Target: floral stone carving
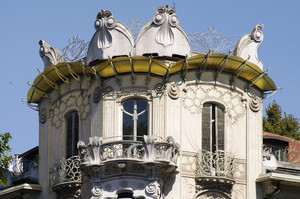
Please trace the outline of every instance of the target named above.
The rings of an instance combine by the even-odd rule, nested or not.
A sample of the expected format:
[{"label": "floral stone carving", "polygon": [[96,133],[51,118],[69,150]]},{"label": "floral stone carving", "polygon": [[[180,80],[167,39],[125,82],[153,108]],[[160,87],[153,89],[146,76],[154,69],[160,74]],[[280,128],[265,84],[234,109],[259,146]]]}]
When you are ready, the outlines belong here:
[{"label": "floral stone carving", "polygon": [[226,109],[226,114],[231,118],[233,123],[237,121],[238,118],[242,117],[245,113],[245,108],[240,96],[236,94],[226,91],[227,92],[222,92],[216,89],[211,89],[213,88],[208,89],[198,88],[196,89],[188,88],[185,95],[183,99],[183,106],[191,112],[189,113],[196,114],[201,113],[204,102],[209,101],[216,101],[224,105]]},{"label": "floral stone carving", "polygon": [[56,128],[60,128],[62,125],[63,120],[64,122],[64,117],[67,110],[74,109],[78,110],[79,114],[79,118],[82,120],[86,120],[89,114],[90,110],[90,103],[89,96],[87,95],[70,95],[66,100],[58,101],[52,108],[53,113],[51,123],[51,125],[55,126]]},{"label": "floral stone carving", "polygon": [[147,194],[151,195],[154,198],[160,198],[161,193],[160,184],[156,181],[153,182],[147,185],[145,190]]}]

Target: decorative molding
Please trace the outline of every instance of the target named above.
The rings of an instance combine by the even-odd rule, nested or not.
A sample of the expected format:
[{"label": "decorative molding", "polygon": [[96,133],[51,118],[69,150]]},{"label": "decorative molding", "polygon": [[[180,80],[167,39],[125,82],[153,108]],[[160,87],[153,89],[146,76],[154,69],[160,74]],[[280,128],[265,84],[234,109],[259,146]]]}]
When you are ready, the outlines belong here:
[{"label": "decorative molding", "polygon": [[100,87],[96,87],[93,92],[93,101],[94,103],[98,103],[102,98],[103,94],[102,89]]},{"label": "decorative molding", "polygon": [[154,181],[152,182],[146,186],[145,190],[147,194],[151,195],[154,198],[162,198],[160,197],[161,195],[161,185],[156,181]]},{"label": "decorative molding", "polygon": [[179,98],[180,94],[180,87],[179,89],[178,85],[174,84],[170,84],[172,85],[169,85],[168,91],[168,95],[171,99],[175,100]]},{"label": "decorative molding", "polygon": [[252,97],[249,103],[249,105],[250,109],[254,112],[257,112],[261,110],[262,106],[262,102],[258,97],[254,97],[253,99]]},{"label": "decorative molding", "polygon": [[246,187],[245,185],[241,185],[235,184],[233,188],[232,194],[232,198],[235,199],[245,199],[246,197],[245,198],[246,191]]},{"label": "decorative molding", "polygon": [[43,108],[39,110],[39,119],[40,123],[44,124],[47,120],[48,114],[47,113],[47,109],[45,108]]},{"label": "decorative molding", "polygon": [[39,52],[40,56],[42,59],[44,63],[44,68],[49,67],[47,66],[55,65],[61,62],[66,62],[66,60],[64,56],[62,55],[58,49],[50,46],[47,42],[43,40],[39,40],[39,46],[40,44]]},{"label": "decorative molding", "polygon": [[261,44],[263,40],[264,36],[262,30],[264,27],[264,25],[263,24],[259,24],[257,25],[256,25],[252,32],[249,34],[244,35],[237,44],[234,51],[234,55],[238,56],[253,63],[257,65],[262,69],[263,69],[263,64],[261,60],[259,59],[258,58],[258,51]]},{"label": "decorative molding", "polygon": [[82,120],[86,120],[90,112],[90,101],[89,96],[85,94],[83,95],[75,95],[71,94],[69,97],[64,100],[57,101],[51,108],[52,112],[52,116],[51,125],[56,127],[57,129],[61,127],[63,122],[64,122],[64,117],[67,111],[71,110],[69,109],[74,109],[78,110],[79,114],[79,118]]},{"label": "decorative molding", "polygon": [[223,104],[225,107],[225,113],[228,117],[232,119],[232,123],[234,123],[240,118],[245,115],[245,109],[243,101],[241,96],[228,91],[223,92],[215,88],[207,88],[209,89],[199,88],[194,89],[190,88],[187,88],[185,94],[183,98],[183,106],[184,108],[189,110],[191,114],[198,114],[202,112],[202,108],[204,103],[208,101],[217,102]]}]

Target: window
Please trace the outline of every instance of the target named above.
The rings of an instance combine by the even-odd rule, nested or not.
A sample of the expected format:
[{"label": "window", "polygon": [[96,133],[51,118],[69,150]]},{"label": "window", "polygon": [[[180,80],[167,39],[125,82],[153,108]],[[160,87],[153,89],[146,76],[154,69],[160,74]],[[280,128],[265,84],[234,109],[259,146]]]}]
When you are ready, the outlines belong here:
[{"label": "window", "polygon": [[132,99],[125,101],[122,103],[123,129],[123,139],[126,140],[137,140],[141,141],[143,140],[143,136],[148,134],[148,103],[146,100],[140,99]]},{"label": "window", "polygon": [[224,109],[217,105],[212,103],[205,103],[203,107],[202,114],[202,149],[208,151],[215,153],[216,151],[220,150],[224,150]]},{"label": "window", "polygon": [[67,135],[66,142],[66,158],[72,157],[73,156],[78,155],[77,145],[78,141],[79,124],[78,123],[78,112],[76,111],[74,111],[67,115],[66,120],[66,137]]}]

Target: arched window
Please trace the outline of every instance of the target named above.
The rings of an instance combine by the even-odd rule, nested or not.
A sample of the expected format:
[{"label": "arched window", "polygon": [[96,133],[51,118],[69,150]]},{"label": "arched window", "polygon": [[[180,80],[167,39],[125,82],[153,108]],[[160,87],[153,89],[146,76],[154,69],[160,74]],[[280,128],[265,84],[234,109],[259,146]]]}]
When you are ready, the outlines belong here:
[{"label": "arched window", "polygon": [[66,151],[66,158],[72,157],[73,156],[78,155],[77,145],[78,141],[79,124],[78,117],[78,113],[77,111],[73,111],[66,116]]},{"label": "arched window", "polygon": [[122,105],[123,127],[122,126],[123,138],[125,140],[142,140],[143,135],[147,135],[148,133],[148,103],[146,100],[140,99],[131,99],[123,102]]},{"label": "arched window", "polygon": [[202,116],[202,149],[208,151],[215,153],[218,150],[224,150],[224,109],[218,105],[211,103],[206,103],[203,105]]}]

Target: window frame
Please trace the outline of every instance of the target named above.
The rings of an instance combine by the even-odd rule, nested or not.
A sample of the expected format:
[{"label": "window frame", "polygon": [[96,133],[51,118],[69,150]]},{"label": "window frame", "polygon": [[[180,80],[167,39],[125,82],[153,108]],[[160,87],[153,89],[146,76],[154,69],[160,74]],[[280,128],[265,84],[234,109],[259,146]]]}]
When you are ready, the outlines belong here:
[{"label": "window frame", "polygon": [[[79,140],[80,124],[79,115],[79,111],[75,109],[68,111],[65,115],[64,120],[65,118],[65,155],[66,159],[74,156],[78,155],[78,153],[77,144]],[[67,151],[69,150],[68,145],[69,134],[68,131],[68,118],[72,116],[73,118],[74,116],[72,123],[72,127],[71,132],[72,130],[71,141],[71,152]],[[74,132],[76,129],[74,129],[74,127],[76,120],[76,115],[74,114],[77,114],[77,131],[78,132]],[[77,141],[76,138],[75,133],[77,133]]]},{"label": "window frame", "polygon": [[[128,96],[130,97],[125,97],[120,100],[119,103],[119,136],[123,138],[123,103],[130,100],[144,100],[146,103],[147,101],[148,109],[147,107],[148,113],[148,120],[147,135],[151,135],[152,133],[152,100],[147,96]],[[134,137],[134,141],[137,141],[135,135]]]},{"label": "window frame", "polygon": [[[201,149],[204,150],[214,153],[217,151],[225,151],[226,149],[226,116],[225,118],[226,109],[224,105],[220,103],[213,101],[206,101],[208,102],[204,102],[202,106],[201,121]],[[205,149],[204,148],[204,136],[203,119],[204,109],[205,105],[209,105],[210,110],[209,115],[210,113],[210,125],[209,130],[210,128],[209,141],[210,141],[209,146],[209,150]],[[219,149],[219,139],[217,127],[218,127],[218,123],[214,121],[213,122],[215,122],[214,127],[216,129],[214,134],[212,126],[212,119],[216,119],[218,118],[217,113],[218,113],[217,108],[221,109],[223,112],[223,148],[221,149]],[[216,111],[212,112],[212,110],[214,107]],[[213,137],[215,137],[215,142],[213,141]],[[215,146],[212,145],[216,144],[215,145]]]}]

